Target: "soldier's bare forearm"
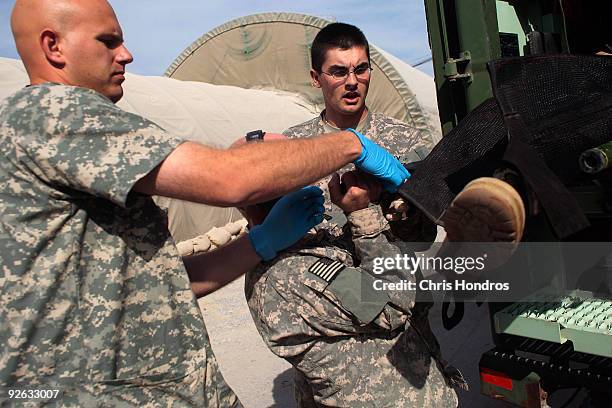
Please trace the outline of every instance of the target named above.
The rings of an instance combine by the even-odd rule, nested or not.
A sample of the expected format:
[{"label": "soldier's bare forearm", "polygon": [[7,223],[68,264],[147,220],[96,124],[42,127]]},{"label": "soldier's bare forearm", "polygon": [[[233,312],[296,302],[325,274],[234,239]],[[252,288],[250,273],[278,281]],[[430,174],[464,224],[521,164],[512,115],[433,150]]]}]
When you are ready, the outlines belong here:
[{"label": "soldier's bare forearm", "polygon": [[257,265],[262,260],[256,253],[249,240],[247,235],[243,235],[234,241],[214,251],[188,257],[183,259],[191,284],[192,289],[198,298],[211,293],[226,285],[239,277]]},{"label": "soldier's bare forearm", "polygon": [[160,195],[196,202],[222,206],[242,206],[268,200],[309,184],[331,173],[356,159],[361,154],[361,143],[351,132],[339,132],[313,138],[294,140],[277,140],[265,143],[252,144],[225,150],[213,149],[194,142],[186,142],[178,147],[153,171],[139,181],[134,189],[142,193]]}]

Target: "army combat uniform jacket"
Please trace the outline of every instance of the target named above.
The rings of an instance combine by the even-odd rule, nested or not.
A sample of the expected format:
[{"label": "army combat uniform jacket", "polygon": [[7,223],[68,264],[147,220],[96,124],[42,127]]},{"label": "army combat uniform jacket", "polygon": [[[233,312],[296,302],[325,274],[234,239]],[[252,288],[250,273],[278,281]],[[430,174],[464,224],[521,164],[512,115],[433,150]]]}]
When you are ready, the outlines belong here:
[{"label": "army combat uniform jacket", "polygon": [[248,304],[258,330],[266,344],[276,355],[289,361],[297,370],[296,388],[299,407],[456,407],[456,395],[444,376],[444,363],[440,357],[439,348],[429,326],[427,315],[430,304],[419,302],[421,294],[410,290],[377,290],[382,282],[416,281],[415,275],[392,268],[379,275],[374,274],[376,258],[393,258],[400,254],[398,247],[389,242],[385,234],[388,226],[378,205],[348,214],[352,238],[344,242],[322,230],[310,236],[271,262],[262,264],[247,274],[245,288]]},{"label": "army combat uniform jacket", "polygon": [[0,298],[0,405],[10,404],[6,389],[59,390],[41,399],[28,401],[26,407],[49,403],[55,406],[88,407],[157,407],[234,407],[241,406],[221,376],[209,343],[203,320],[181,259],[168,231],[166,214],[147,196],[131,192],[135,183],[159,164],[181,142],[144,118],[121,110],[103,96],[88,89],[48,83],[25,88],[3,101],[0,107],[0,285],[2,292]]}]

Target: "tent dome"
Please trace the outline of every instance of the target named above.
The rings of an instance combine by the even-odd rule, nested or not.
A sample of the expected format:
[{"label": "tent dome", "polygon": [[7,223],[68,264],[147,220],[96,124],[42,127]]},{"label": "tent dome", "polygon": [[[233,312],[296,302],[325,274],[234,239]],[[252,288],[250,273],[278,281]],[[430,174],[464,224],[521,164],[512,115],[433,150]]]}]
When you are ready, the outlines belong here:
[{"label": "tent dome", "polygon": [[[261,13],[232,20],[206,33],[186,48],[167,70],[165,75],[172,78],[253,89],[270,89],[286,91],[299,96],[310,109],[320,111],[324,106],[320,90],[312,87],[310,83],[310,48],[315,36],[329,21],[318,17],[293,13]],[[428,140],[432,146],[441,139],[434,80],[430,77],[370,43],[370,51],[373,70],[367,104],[374,111],[384,113],[412,125],[421,130],[423,139]]]}]

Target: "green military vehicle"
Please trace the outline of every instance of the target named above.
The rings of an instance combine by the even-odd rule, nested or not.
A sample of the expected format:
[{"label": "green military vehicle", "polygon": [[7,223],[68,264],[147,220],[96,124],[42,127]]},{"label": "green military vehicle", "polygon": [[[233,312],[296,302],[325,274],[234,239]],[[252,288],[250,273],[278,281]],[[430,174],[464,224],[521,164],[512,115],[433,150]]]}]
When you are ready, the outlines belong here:
[{"label": "green military vehicle", "polygon": [[[611,53],[612,24],[608,20],[612,15],[612,2],[588,0],[579,1],[561,0],[425,0],[441,124],[444,134],[448,134],[468,113],[493,95],[486,64],[491,60],[541,54],[593,54],[599,51]],[[593,396],[592,404],[612,405],[612,297],[569,287],[564,295],[549,302],[489,303],[491,327],[495,348],[483,354],[479,362],[482,394],[523,407],[546,407],[549,394],[563,388],[587,389]],[[596,173],[589,183],[568,187],[591,223],[612,223],[612,203],[608,189],[612,184],[607,162],[607,153],[612,151],[608,145],[581,155],[581,165],[586,173]],[[555,241],[554,235],[545,222],[529,220],[524,239],[534,241]],[[612,257],[604,257],[600,272],[612,276]],[[609,241],[601,236],[587,237],[586,241]]]}]

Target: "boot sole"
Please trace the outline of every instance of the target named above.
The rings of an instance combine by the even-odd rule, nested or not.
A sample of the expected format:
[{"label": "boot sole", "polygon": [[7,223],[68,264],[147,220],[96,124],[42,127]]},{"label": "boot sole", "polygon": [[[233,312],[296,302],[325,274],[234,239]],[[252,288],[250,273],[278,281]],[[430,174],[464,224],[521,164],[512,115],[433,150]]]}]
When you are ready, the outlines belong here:
[{"label": "boot sole", "polygon": [[442,217],[443,225],[447,233],[447,241],[456,242],[500,242],[517,243],[522,239],[525,222],[525,210],[523,202],[519,194],[510,184],[495,178],[483,177],[472,181],[457,195]]}]

